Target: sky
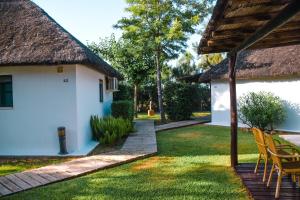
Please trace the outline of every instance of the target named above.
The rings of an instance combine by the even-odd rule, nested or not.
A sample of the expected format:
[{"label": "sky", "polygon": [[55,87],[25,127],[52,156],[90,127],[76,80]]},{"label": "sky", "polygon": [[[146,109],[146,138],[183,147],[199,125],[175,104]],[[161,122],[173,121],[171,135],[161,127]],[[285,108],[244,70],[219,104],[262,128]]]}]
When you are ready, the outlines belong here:
[{"label": "sky", "polygon": [[[100,38],[109,37],[113,32],[118,39],[121,35],[121,30],[113,28],[113,25],[117,23],[117,21],[123,17],[129,16],[127,15],[129,14],[125,12],[126,4],[125,0],[32,0],[43,9],[56,21],[69,32],[83,43],[85,44],[93,42],[98,42]],[[189,50],[191,51],[196,55],[191,48],[192,43],[199,42],[200,38],[200,34],[193,34],[191,38],[188,43],[190,47]],[[171,64],[175,64],[175,60]]]},{"label": "sky", "polygon": [[124,11],[126,4],[124,0],[32,0],[43,9],[63,27],[74,36],[86,45],[88,40],[88,42],[97,41],[101,38],[110,36],[113,32],[119,38],[121,34],[121,31],[112,27],[117,21],[123,17],[125,17],[127,13]]}]

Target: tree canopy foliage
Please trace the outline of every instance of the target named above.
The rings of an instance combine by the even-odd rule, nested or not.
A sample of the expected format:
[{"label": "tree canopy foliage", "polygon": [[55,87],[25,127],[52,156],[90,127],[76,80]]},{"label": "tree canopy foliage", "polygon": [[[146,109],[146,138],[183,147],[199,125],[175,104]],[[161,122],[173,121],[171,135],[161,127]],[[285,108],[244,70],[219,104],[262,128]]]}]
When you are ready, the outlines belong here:
[{"label": "tree canopy foliage", "polygon": [[183,52],[187,45],[187,41],[190,35],[196,32],[196,28],[199,24],[210,11],[211,0],[200,1],[196,0],[151,0],[147,1],[143,0],[127,0],[128,6],[126,10],[131,14],[127,17],[119,20],[115,27],[122,29],[124,38],[134,38],[135,44],[138,46],[142,46],[154,56],[155,56],[156,72],[157,76],[157,86],[160,112],[162,121],[165,120],[162,98],[161,74],[161,67],[165,61],[172,59],[177,58],[179,54]]},{"label": "tree canopy foliage", "polygon": [[91,50],[99,55],[106,60],[110,62],[112,66],[113,66],[124,76],[125,80],[132,84],[139,84],[143,82],[148,76],[154,72],[154,56],[146,51],[146,49],[142,47],[137,47],[132,45],[133,41],[129,39],[120,38],[118,41],[113,34],[110,37],[102,39],[97,43],[93,42],[88,45]]}]

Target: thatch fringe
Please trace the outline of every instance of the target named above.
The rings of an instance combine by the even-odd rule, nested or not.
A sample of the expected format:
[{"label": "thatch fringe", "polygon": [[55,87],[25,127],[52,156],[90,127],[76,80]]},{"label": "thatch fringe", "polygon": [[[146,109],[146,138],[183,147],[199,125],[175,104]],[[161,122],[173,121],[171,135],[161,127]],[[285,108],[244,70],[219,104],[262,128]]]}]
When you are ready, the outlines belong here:
[{"label": "thatch fringe", "polygon": [[0,66],[33,65],[45,65],[68,64],[85,64],[107,75],[111,76],[120,77],[120,74],[111,66],[99,57],[62,27],[43,10],[34,3],[28,0],[0,0]]},{"label": "thatch fringe", "polygon": [[[279,47],[273,48],[269,48],[258,50],[246,50],[239,53],[237,60],[236,67],[237,79],[247,79],[268,78],[281,77],[300,76],[300,45],[294,45],[292,46]],[[202,82],[207,82],[216,79],[228,79],[228,59],[224,59],[220,64],[216,65],[209,70],[202,74],[198,81]]]}]

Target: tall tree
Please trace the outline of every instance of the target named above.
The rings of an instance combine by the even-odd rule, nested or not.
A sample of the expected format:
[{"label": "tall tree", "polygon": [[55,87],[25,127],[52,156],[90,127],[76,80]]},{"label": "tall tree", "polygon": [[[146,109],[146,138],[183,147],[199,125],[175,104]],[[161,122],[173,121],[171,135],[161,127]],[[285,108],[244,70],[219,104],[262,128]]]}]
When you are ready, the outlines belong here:
[{"label": "tall tree", "polygon": [[178,57],[178,56],[183,50],[187,46],[186,42],[191,34],[195,33],[195,28],[199,23],[208,13],[210,9],[210,2],[213,0],[201,0],[203,1],[195,0],[127,0],[128,6],[126,10],[130,13],[129,17],[121,19],[116,25],[116,27],[122,29],[126,38],[132,38],[141,45],[141,44],[146,45],[148,50],[155,56],[156,72],[157,85],[159,109],[160,109],[161,120],[165,122],[165,116],[163,106],[162,88],[161,79],[161,69],[164,62]]},{"label": "tall tree", "polygon": [[194,56],[189,52],[187,51],[182,55],[176,64],[177,65],[173,68],[172,69],[172,77],[177,78],[190,75],[193,75],[197,73],[199,68],[196,65],[194,60],[195,60]]},{"label": "tall tree", "polygon": [[88,45],[90,49],[94,52],[98,54],[106,60],[110,62],[117,70],[121,72],[125,79],[128,83],[134,85],[134,102],[135,114],[137,117],[138,91],[139,85],[148,79],[149,75],[153,73],[154,61],[154,57],[146,51],[147,49],[142,46],[134,46],[135,41],[131,41],[130,39],[126,39],[120,38],[118,41],[113,34],[110,38],[100,39],[99,43],[94,42]]}]

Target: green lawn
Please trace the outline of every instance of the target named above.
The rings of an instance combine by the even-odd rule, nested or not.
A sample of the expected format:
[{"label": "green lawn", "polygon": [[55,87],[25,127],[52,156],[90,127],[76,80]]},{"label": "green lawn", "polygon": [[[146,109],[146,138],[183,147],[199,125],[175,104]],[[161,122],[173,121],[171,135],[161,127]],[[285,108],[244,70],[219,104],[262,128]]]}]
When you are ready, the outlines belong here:
[{"label": "green lawn", "polygon": [[160,120],[160,116],[159,113],[154,113],[156,114],[152,116],[148,116],[148,114],[146,113],[138,113],[138,118],[136,119],[143,120]]},{"label": "green lawn", "polygon": [[31,159],[0,159],[0,176],[1,176],[22,171],[35,168],[41,167],[43,166],[61,162],[63,162],[71,159],[69,158],[33,158]]},{"label": "green lawn", "polygon": [[[160,114],[156,112],[155,115],[151,116],[147,116],[149,115],[146,113],[138,113],[138,118],[136,119],[143,120],[154,120],[157,125],[161,124],[160,123]],[[209,112],[193,112],[192,116],[190,117],[195,119],[199,118],[199,119],[201,118],[210,116],[211,113]],[[167,119],[167,122],[171,122],[171,121]]]},{"label": "green lawn", "polygon": [[[239,179],[229,166],[229,159],[230,135],[229,128],[199,125],[178,129],[161,132],[157,134],[158,146],[159,152],[156,156],[117,167],[100,171],[86,176],[39,188],[10,196],[4,199],[42,199],[74,199],[78,200],[87,199],[248,199],[247,195]],[[256,162],[256,148],[251,134],[247,132],[239,132],[239,156],[240,162]]]}]

